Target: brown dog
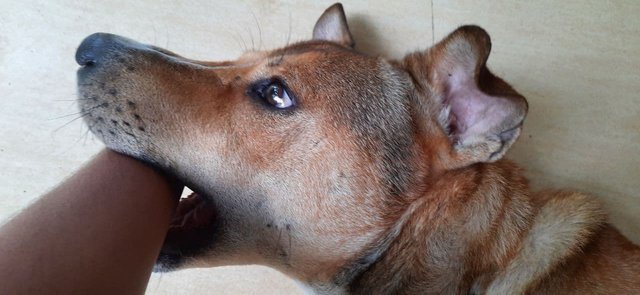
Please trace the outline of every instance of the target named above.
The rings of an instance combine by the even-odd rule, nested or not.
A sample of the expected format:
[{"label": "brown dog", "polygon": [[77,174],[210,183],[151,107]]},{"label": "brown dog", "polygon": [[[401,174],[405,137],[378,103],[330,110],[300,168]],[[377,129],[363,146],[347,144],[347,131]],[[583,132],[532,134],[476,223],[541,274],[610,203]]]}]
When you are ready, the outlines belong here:
[{"label": "brown dog", "polygon": [[554,191],[531,193],[520,169],[502,157],[519,135],[527,109],[526,99],[485,67],[491,46],[488,34],[477,26],[460,27],[432,48],[392,61],[357,53],[340,4],[326,10],[314,28],[312,40],[272,51],[247,53],[234,62],[200,62],[183,58],[168,51],[109,34],[94,34],[84,40],[77,52],[80,105],[90,129],[110,148],[138,158],[176,175],[197,193],[181,203],[158,262],[158,270],[238,264],[263,264],[274,268],[302,283],[311,293],[332,294],[640,294],[640,250],[606,223],[606,216],[595,201],[578,193]]}]

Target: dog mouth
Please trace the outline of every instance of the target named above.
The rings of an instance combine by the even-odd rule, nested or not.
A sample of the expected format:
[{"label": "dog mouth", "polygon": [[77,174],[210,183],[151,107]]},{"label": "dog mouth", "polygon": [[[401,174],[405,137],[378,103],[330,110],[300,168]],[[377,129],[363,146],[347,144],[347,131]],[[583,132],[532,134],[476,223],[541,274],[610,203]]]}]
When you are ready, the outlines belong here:
[{"label": "dog mouth", "polygon": [[181,198],[171,221],[169,231],[183,231],[200,228],[208,225],[211,220],[215,217],[215,211],[212,204],[211,204],[202,196],[194,192],[183,198]]},{"label": "dog mouth", "polygon": [[216,237],[217,221],[217,214],[215,207],[209,199],[200,194],[193,192],[185,198],[181,198],[172,218],[165,240],[154,268],[154,272],[165,272],[173,270],[177,268],[187,260],[205,252],[211,248]]}]

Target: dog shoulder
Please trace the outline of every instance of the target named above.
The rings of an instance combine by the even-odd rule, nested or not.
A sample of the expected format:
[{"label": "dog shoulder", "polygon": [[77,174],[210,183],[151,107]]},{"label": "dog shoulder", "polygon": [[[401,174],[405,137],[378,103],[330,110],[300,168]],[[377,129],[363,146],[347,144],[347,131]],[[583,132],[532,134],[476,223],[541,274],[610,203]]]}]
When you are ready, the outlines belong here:
[{"label": "dog shoulder", "polygon": [[597,201],[591,197],[579,193],[563,191],[546,191],[535,195],[533,199],[537,206],[538,210],[528,234],[524,238],[520,250],[507,266],[489,285],[486,290],[486,294],[522,294],[545,278],[559,265],[580,251],[593,238],[594,234],[606,224],[606,215]]}]

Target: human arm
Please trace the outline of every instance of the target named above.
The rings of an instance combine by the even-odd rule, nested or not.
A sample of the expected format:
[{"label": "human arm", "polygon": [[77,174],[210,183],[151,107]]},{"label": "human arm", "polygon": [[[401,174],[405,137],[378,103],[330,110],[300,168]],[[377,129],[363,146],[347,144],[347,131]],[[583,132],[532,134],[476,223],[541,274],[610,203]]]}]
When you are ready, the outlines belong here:
[{"label": "human arm", "polygon": [[97,155],[93,160],[53,190],[43,196],[0,228],[0,294],[143,294],[152,268],[165,236],[182,187],[175,185],[155,170],[131,158],[106,150]]}]

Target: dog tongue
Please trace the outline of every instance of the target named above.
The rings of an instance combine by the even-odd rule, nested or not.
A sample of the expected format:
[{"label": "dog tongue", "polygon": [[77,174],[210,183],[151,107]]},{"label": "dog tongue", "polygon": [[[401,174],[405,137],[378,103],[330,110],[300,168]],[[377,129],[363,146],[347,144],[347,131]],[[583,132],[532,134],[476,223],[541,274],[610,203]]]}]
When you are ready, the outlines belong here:
[{"label": "dog tongue", "polygon": [[201,197],[195,193],[191,193],[187,198],[181,199],[175,212],[171,222],[170,229],[191,229],[205,226],[209,224],[214,216],[215,211],[213,207],[209,204]]}]

